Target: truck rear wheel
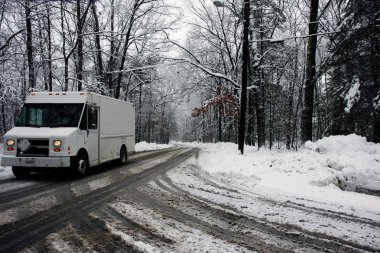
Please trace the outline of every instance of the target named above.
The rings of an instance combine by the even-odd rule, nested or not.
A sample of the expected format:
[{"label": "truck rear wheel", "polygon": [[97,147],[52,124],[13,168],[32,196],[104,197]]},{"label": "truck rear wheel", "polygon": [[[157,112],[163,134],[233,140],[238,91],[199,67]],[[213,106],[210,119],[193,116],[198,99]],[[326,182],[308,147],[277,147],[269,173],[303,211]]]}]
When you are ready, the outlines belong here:
[{"label": "truck rear wheel", "polygon": [[125,147],[126,146],[122,146],[120,150],[120,156],[118,160],[118,163],[121,165],[126,164],[127,160],[127,151]]},{"label": "truck rear wheel", "polygon": [[24,179],[29,178],[31,174],[31,170],[28,168],[22,167],[18,167],[14,166],[13,168],[12,166],[12,171],[15,177],[19,179]]},{"label": "truck rear wheel", "polygon": [[89,167],[88,157],[87,156],[84,152],[80,152],[77,156],[72,158],[71,164],[71,168],[73,176],[76,177],[82,177],[86,175],[88,171]]}]

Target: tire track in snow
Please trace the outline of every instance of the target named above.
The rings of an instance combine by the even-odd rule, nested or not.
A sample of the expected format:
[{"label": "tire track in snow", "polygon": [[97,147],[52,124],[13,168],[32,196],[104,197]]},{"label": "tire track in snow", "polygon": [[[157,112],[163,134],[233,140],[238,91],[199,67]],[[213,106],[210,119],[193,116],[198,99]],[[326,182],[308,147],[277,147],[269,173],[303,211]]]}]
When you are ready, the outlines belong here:
[{"label": "tire track in snow", "polygon": [[[64,168],[57,171],[61,175],[51,175],[52,171],[47,171],[47,174],[39,174],[33,175],[28,179],[22,180],[14,178],[14,177],[2,179],[0,177],[0,185],[4,188],[11,190],[0,191],[0,203],[4,204],[4,203],[39,192],[43,191],[46,189],[51,189],[47,186],[52,186],[54,188],[61,184],[80,183],[88,182],[103,176],[102,175],[110,171],[104,167],[111,167],[112,170],[125,167],[129,167],[134,164],[144,162],[148,159],[151,159],[178,149],[170,148],[172,149],[167,149],[151,151],[146,151],[132,154],[128,158],[127,164],[121,167],[113,165],[112,163],[108,163],[95,167],[90,176],[88,176],[79,180],[75,180],[66,173]],[[10,184],[4,186],[5,183]]]},{"label": "tire track in snow", "polygon": [[46,211],[41,212],[21,220],[0,227],[0,252],[10,252],[19,251],[27,247],[37,241],[43,240],[48,234],[61,229],[71,222],[101,207],[105,204],[112,201],[117,194],[121,191],[125,191],[137,186],[137,185],[144,184],[151,179],[152,176],[166,171],[174,166],[176,166],[187,159],[193,154],[194,150],[171,150],[160,154],[168,156],[173,155],[173,157],[162,163],[136,174],[124,177],[120,176],[118,181],[103,188],[98,189],[86,195],[81,196],[66,204],[58,206]]},{"label": "tire track in snow", "polygon": [[[325,246],[330,244],[330,241],[317,239],[317,243],[315,242],[316,238],[310,236],[308,237],[302,236],[298,233],[289,233],[290,229],[279,224],[275,224],[265,221],[257,219],[249,218],[235,210],[231,210],[228,206],[224,206],[211,203],[205,199],[206,200],[195,199],[186,195],[186,193],[181,193],[182,202],[192,204],[182,208],[179,206],[174,206],[173,208],[181,209],[190,208],[194,210],[200,210],[203,218],[207,212],[209,212],[208,221],[214,224],[221,224],[220,219],[225,220],[229,222],[228,226],[223,226],[227,233],[236,233],[241,234],[242,237],[251,238],[255,241],[257,250],[267,251],[268,245],[279,248],[279,252],[284,252],[285,250],[292,251],[296,249],[305,252],[310,252],[315,250],[320,251],[329,251],[329,247]],[[173,193],[168,198],[174,201],[169,201],[169,205],[176,205],[181,201],[173,194],[178,194],[178,189],[170,189],[170,186],[166,186],[158,180],[156,180],[158,186],[170,193]],[[357,252],[350,247],[346,247],[346,252]],[[156,197],[163,201],[163,195],[157,195]],[[334,251],[336,251],[338,247],[334,247]],[[153,195],[157,192],[148,193]],[[269,252],[273,252],[272,248]]]},{"label": "tire track in snow", "polygon": [[[215,224],[211,224],[203,220],[201,216],[189,215],[180,208],[188,208],[188,206],[182,206],[178,209],[160,201],[164,200],[158,196],[152,197],[137,190],[134,189],[126,193],[128,200],[138,203],[149,209],[159,211],[160,214],[184,224],[184,225],[192,227],[226,242],[244,247],[252,251],[260,250],[264,252],[293,252],[286,249],[277,247],[272,245],[268,245],[263,242],[255,240],[250,240],[246,234],[236,233],[232,233],[230,231]],[[233,220],[238,217],[233,217]]]},{"label": "tire track in snow", "polygon": [[[54,182],[48,181],[49,178],[39,176],[37,181],[33,181],[34,177],[30,179],[32,181],[14,179],[11,188],[17,188],[0,193],[0,212],[16,207],[21,206],[37,198],[55,191],[58,199],[66,200],[70,200],[69,194],[67,194],[67,187],[74,191],[78,188],[81,192],[80,195],[86,194],[90,192],[89,184],[94,181],[107,177],[111,172],[111,183],[120,179],[120,175],[112,176],[119,173],[114,171],[118,171],[129,170],[136,166],[150,162],[153,158],[155,160],[177,149],[167,149],[165,150],[144,152],[133,155],[125,166],[119,167],[115,167],[110,164],[106,164],[101,167],[94,168],[96,174],[93,174],[79,180],[72,180],[70,176],[64,175],[60,177],[50,178]],[[111,169],[105,169],[106,166],[112,166]],[[22,186],[23,184],[27,184],[27,186]],[[16,187],[21,184],[19,188]],[[62,204],[67,202],[63,201]]]},{"label": "tire track in snow", "polygon": [[341,212],[314,207],[309,207],[302,204],[289,201],[277,201],[263,197],[262,195],[252,192],[247,192],[243,190],[238,190],[229,188],[221,183],[210,180],[210,175],[207,179],[207,176],[206,172],[202,173],[196,170],[201,170],[202,169],[192,164],[196,169],[191,171],[196,179],[200,179],[207,185],[214,187],[218,189],[227,191],[232,192],[237,192],[248,197],[251,195],[257,197],[260,201],[265,202],[276,205],[280,205],[284,207],[296,209],[303,211],[333,218],[333,219],[337,219],[365,224],[372,225],[370,226],[380,227],[380,222],[376,222],[375,220],[354,216],[354,215]]},{"label": "tire track in snow", "polygon": [[111,225],[113,227],[118,230],[128,234],[135,241],[139,241],[143,242],[148,245],[153,245],[154,248],[159,248],[163,252],[167,252],[169,251],[174,252],[173,244],[176,243],[172,239],[163,234],[160,234],[159,231],[156,231],[152,228],[145,225],[147,224],[141,224],[123,215],[108,205],[102,208],[94,214],[100,219]]},{"label": "tire track in snow", "polygon": [[107,230],[106,223],[98,218],[91,215],[83,218],[78,219],[78,222],[73,223],[74,233],[87,243],[87,245],[91,245],[91,249],[96,252],[125,252],[125,251],[134,253],[135,252],[139,252],[134,250],[131,246],[124,243],[120,240],[111,234]]}]

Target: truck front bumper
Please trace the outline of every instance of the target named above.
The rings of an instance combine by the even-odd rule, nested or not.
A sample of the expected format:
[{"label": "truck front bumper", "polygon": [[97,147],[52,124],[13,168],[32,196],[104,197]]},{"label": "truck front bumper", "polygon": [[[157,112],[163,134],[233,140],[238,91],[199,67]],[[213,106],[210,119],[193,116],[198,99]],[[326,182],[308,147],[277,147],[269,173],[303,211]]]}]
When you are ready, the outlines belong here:
[{"label": "truck front bumper", "polygon": [[1,161],[1,165],[4,166],[9,166],[30,167],[49,167],[53,168],[64,167],[70,167],[70,157],[24,157],[6,156],[2,156]]}]

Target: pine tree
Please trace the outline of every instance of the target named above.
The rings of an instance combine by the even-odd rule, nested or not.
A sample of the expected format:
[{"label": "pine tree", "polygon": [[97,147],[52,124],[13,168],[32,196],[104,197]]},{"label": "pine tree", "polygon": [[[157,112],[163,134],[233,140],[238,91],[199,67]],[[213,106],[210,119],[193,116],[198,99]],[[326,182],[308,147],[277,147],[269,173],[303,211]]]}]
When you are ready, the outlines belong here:
[{"label": "pine tree", "polygon": [[328,133],[332,134],[341,134],[356,133],[366,137],[370,140],[380,142],[380,110],[377,99],[379,99],[380,87],[380,83],[379,79],[380,69],[379,65],[380,59],[380,40],[379,17],[380,1],[367,0],[359,1],[352,0],[347,2],[341,1],[338,7],[343,14],[338,22],[338,33],[331,39],[330,48],[332,55],[329,65],[331,68],[331,80],[329,93],[332,94],[333,102],[330,107],[332,123]]}]

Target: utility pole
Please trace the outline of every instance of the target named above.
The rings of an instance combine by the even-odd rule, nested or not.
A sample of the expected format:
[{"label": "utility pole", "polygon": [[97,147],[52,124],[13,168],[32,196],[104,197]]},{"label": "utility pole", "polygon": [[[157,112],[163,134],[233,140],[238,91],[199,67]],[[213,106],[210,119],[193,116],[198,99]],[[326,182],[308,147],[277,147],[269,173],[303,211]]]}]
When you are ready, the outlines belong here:
[{"label": "utility pole", "polygon": [[242,79],[241,90],[240,113],[239,127],[238,138],[238,148],[242,154],[244,153],[245,135],[245,122],[246,118],[247,96],[248,70],[250,61],[249,50],[249,33],[250,11],[250,0],[244,0],[243,13],[243,42],[242,49],[243,47],[242,60]]},{"label": "utility pole", "polygon": [[[248,71],[250,62],[249,47],[249,43],[250,9],[250,0],[243,0],[243,42],[242,46],[243,50],[242,55],[242,80],[241,87],[240,110],[240,114],[238,134],[238,148],[242,155],[244,152],[245,136],[245,132],[246,128],[245,128],[247,101]],[[213,0],[214,6],[219,7],[226,7],[229,9],[224,3],[223,1],[219,0]],[[233,14],[237,15],[236,13]]]},{"label": "utility pole", "polygon": [[302,115],[301,135],[301,139],[303,143],[312,140],[313,124],[312,125],[313,119],[314,93],[316,82],[316,55],[317,43],[318,21],[318,12],[319,0],[312,0],[311,3],[310,10],[309,35],[307,47],[306,73],[306,81],[304,87],[304,103]]}]

